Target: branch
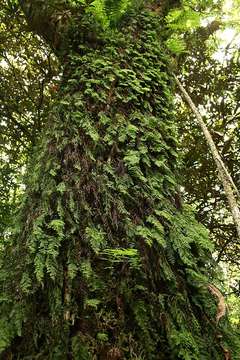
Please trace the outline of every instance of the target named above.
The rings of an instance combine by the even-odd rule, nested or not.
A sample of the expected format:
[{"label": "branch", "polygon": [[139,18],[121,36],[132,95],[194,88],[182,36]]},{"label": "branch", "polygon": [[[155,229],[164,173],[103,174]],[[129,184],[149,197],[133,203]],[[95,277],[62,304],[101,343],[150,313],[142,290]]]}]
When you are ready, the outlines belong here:
[{"label": "branch", "polygon": [[35,32],[37,34],[43,38],[54,50],[58,50],[61,44],[64,37],[65,32],[63,28],[63,22],[64,24],[64,28],[66,28],[69,22],[67,21],[71,14],[67,8],[66,4],[59,2],[59,0],[20,0],[20,6],[24,14],[31,31]]},{"label": "branch", "polygon": [[239,239],[240,239],[240,211],[238,207],[238,203],[235,194],[240,200],[240,195],[238,190],[228,170],[222,160],[217,148],[207,127],[202,117],[189,95],[180,82],[176,76],[174,75],[175,80],[180,90],[191,109],[195,115],[197,120],[198,125],[200,126],[203,132],[208,145],[218,170],[219,178],[223,186],[233,218],[236,228]]},{"label": "branch", "polygon": [[208,286],[208,290],[218,299],[218,304],[216,317],[216,321],[217,325],[219,321],[223,316],[225,316],[227,308],[226,305],[224,297],[218,288],[216,288],[213,284],[209,284]]}]

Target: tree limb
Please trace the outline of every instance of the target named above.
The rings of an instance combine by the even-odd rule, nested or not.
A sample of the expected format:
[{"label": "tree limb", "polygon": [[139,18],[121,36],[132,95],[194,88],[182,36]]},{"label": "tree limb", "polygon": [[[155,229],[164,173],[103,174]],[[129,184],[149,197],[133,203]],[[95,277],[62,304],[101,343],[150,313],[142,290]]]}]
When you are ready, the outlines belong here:
[{"label": "tree limb", "polygon": [[49,1],[43,0],[20,0],[20,6],[26,18],[28,24],[31,30],[40,36],[55,50],[59,49],[64,36],[64,32],[62,28],[62,20],[63,18],[66,26],[66,19],[69,18],[69,11],[66,6],[67,5],[62,3],[58,0],[53,0]]},{"label": "tree limb", "polygon": [[223,186],[228,202],[236,228],[239,239],[240,239],[240,212],[235,194],[240,200],[240,195],[238,190],[228,170],[222,160],[217,148],[207,127],[202,117],[189,95],[180,82],[176,76],[174,75],[175,80],[180,90],[191,109],[196,116],[197,122],[200,126],[203,132],[208,145],[218,170],[219,178]]}]

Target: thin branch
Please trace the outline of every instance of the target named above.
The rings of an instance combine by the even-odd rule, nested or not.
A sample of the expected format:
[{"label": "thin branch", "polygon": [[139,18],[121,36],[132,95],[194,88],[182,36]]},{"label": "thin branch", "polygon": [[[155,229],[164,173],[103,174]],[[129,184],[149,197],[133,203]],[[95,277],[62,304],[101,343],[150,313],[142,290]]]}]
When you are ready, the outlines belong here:
[{"label": "thin branch", "polygon": [[237,198],[236,200],[235,194],[240,200],[240,195],[238,190],[228,170],[222,160],[217,148],[207,127],[202,117],[189,95],[180,82],[176,76],[174,75],[175,80],[184,98],[188,104],[195,115],[197,120],[198,125],[200,126],[203,132],[208,145],[218,170],[219,178],[223,186],[233,218],[236,228],[239,239],[240,239],[240,211],[238,205]]}]

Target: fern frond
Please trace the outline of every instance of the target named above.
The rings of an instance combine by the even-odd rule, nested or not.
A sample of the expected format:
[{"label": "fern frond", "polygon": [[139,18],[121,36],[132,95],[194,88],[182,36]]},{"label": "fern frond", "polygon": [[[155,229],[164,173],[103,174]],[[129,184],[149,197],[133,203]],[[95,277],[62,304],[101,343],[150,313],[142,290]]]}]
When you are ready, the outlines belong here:
[{"label": "fern frond", "polygon": [[103,27],[104,28],[115,27],[121,19],[124,14],[125,14],[132,3],[132,0],[94,0],[91,4],[89,10],[90,8],[90,12],[94,13],[94,14]]}]

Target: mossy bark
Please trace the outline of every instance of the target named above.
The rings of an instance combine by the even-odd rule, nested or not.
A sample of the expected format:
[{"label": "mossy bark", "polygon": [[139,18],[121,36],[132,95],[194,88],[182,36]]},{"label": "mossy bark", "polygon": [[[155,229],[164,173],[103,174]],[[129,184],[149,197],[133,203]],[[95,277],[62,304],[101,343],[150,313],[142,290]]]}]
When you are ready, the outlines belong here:
[{"label": "mossy bark", "polygon": [[[129,15],[121,24],[121,30],[102,30],[88,14],[68,29],[68,51],[64,50],[60,58],[63,65],[63,75],[60,90],[27,173],[27,188],[15,236],[9,244],[1,272],[4,283],[1,307],[1,340],[2,358],[26,359],[224,359],[223,346],[227,349],[234,347],[227,331],[217,329],[215,322],[216,305],[207,289],[211,247],[206,230],[196,222],[190,209],[182,204],[177,191],[177,135],[174,123],[171,77],[169,73],[169,61],[161,41],[163,28],[155,11],[143,9],[140,14]],[[228,346],[219,339],[219,334],[223,334]]]}]

